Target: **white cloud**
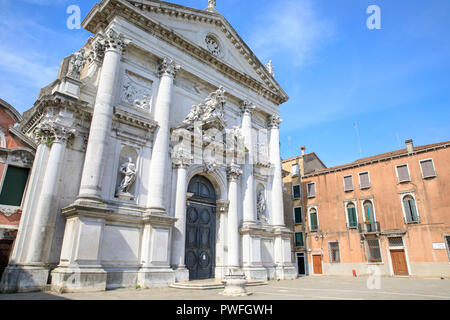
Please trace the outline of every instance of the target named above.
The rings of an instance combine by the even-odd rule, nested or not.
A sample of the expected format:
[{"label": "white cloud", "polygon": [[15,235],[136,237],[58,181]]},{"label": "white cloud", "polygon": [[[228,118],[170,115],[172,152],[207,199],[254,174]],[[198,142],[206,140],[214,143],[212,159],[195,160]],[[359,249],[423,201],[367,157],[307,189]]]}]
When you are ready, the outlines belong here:
[{"label": "white cloud", "polygon": [[297,67],[314,62],[316,50],[328,39],[333,35],[333,24],[328,20],[320,18],[317,14],[311,0],[284,0],[278,2],[270,7],[262,10],[265,13],[258,18],[259,23],[253,27],[253,31],[249,37],[251,46],[260,58],[265,61],[279,54],[283,55],[283,58],[292,62]]}]

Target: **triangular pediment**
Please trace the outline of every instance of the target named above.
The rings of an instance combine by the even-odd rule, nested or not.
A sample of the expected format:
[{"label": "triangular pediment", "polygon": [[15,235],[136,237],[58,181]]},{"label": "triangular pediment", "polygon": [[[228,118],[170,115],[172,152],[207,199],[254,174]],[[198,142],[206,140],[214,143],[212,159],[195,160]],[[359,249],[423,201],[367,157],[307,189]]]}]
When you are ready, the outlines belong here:
[{"label": "triangular pediment", "polygon": [[[162,1],[152,0],[105,0],[98,6],[101,7],[103,3],[112,2],[125,4],[149,20],[155,22],[162,28],[186,41],[191,45],[199,49],[203,53],[209,53],[212,59],[217,59],[227,69],[231,72],[239,73],[259,83],[273,95],[278,96],[279,104],[288,100],[288,96],[262,63],[254,54],[224,17],[218,13],[211,12],[187,7]],[[88,15],[86,19],[91,20]],[[166,39],[169,41],[173,39]]]}]

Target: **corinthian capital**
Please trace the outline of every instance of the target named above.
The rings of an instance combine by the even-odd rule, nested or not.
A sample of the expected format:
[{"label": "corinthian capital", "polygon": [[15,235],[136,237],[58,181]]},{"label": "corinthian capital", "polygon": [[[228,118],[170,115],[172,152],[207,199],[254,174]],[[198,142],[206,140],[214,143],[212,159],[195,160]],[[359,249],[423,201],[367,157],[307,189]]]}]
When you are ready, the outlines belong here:
[{"label": "corinthian capital", "polygon": [[190,165],[192,163],[193,157],[190,153],[182,149],[178,149],[178,150],[173,152],[172,155],[172,162],[174,166],[178,168],[182,167],[186,167]]},{"label": "corinthian capital", "polygon": [[39,125],[35,130],[35,142],[38,144],[46,143],[46,144],[55,142],[60,143],[66,143],[70,139],[74,137],[76,130],[62,125],[57,123],[46,122]]},{"label": "corinthian capital", "polygon": [[105,38],[103,42],[104,50],[107,51],[115,51],[121,54],[122,54],[128,45],[129,43],[124,38],[122,34],[120,34],[113,29],[111,29],[106,32]]},{"label": "corinthian capital", "polygon": [[276,114],[275,114],[271,116],[268,123],[269,128],[279,128],[281,123],[282,123],[282,120],[280,116]]},{"label": "corinthian capital", "polygon": [[175,63],[174,60],[168,57],[165,57],[161,63],[159,67],[159,73],[160,77],[165,76],[169,76],[175,78],[178,71],[180,70],[181,66]]},{"label": "corinthian capital", "polygon": [[249,101],[247,100],[241,101],[240,108],[243,114],[246,114],[251,115],[255,108],[255,105]]},{"label": "corinthian capital", "polygon": [[227,169],[227,175],[229,180],[232,181],[236,181],[239,179],[243,172],[240,165],[235,164],[231,164]]}]

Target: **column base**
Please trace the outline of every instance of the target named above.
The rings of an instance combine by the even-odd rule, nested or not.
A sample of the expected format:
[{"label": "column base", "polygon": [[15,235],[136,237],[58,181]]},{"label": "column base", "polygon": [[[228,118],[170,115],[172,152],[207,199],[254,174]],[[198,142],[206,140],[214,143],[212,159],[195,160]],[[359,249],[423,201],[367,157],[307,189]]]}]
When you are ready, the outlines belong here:
[{"label": "column base", "polygon": [[49,268],[42,267],[36,266],[8,266],[5,270],[2,277],[0,287],[0,292],[5,293],[15,293],[32,292],[41,291],[45,289],[47,284],[49,273]]},{"label": "column base", "polygon": [[260,280],[264,281],[268,279],[268,274],[267,269],[261,266],[253,266],[251,267],[244,267],[242,270],[244,273],[248,280]]},{"label": "column base", "polygon": [[187,268],[183,267],[177,267],[179,268],[174,268],[175,276],[175,281],[178,282],[188,282],[189,280],[189,271]]},{"label": "column base", "polygon": [[275,278],[278,280],[292,280],[297,279],[298,276],[297,271],[295,267],[291,265],[286,265],[284,266],[277,266],[275,272]]},{"label": "column base", "polygon": [[62,293],[77,292],[92,292],[105,291],[106,289],[107,274],[102,268],[72,268],[60,267],[51,272],[52,280],[51,287],[53,291]]},{"label": "column base", "polygon": [[141,268],[138,274],[138,285],[145,289],[157,287],[166,287],[170,285],[175,283],[176,276],[176,272],[174,270],[167,268]]}]

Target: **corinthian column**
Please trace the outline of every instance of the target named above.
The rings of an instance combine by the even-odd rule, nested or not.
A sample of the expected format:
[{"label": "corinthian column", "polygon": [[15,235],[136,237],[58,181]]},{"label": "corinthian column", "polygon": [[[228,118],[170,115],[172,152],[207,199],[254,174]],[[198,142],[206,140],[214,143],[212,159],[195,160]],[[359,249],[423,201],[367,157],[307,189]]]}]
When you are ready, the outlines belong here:
[{"label": "corinthian column", "polygon": [[101,200],[103,170],[105,162],[105,158],[108,151],[109,137],[111,131],[113,112],[114,100],[116,89],[115,85],[118,79],[120,72],[120,64],[121,56],[126,46],[124,39],[112,29],[110,29],[101,45],[105,51],[103,64],[101,72],[91,125],[81,182],[79,198]]},{"label": "corinthian column", "polygon": [[27,256],[26,263],[39,264],[43,265],[47,263],[50,247],[50,239],[53,232],[54,225],[53,225],[56,206],[58,202],[57,199],[60,174],[61,169],[64,158],[64,154],[67,140],[73,137],[75,130],[53,123],[40,127],[41,132],[49,138],[52,143],[42,183],[42,187],[36,207],[35,215],[31,232],[28,242]]},{"label": "corinthian column", "polygon": [[246,100],[241,103],[241,110],[243,115],[242,120],[242,132],[244,139],[245,146],[248,151],[245,156],[245,162],[243,170],[243,187],[244,191],[243,206],[243,215],[244,223],[249,222],[254,222],[256,219],[256,206],[255,191],[254,170],[253,166],[254,152],[254,148],[252,138],[252,113],[255,108],[253,104]]},{"label": "corinthian column", "polygon": [[239,165],[233,164],[227,168],[227,172],[229,183],[229,188],[228,193],[229,199],[228,222],[228,266],[232,268],[239,268],[239,237],[238,206],[238,182],[241,175],[242,175],[242,171]]},{"label": "corinthian column", "polygon": [[276,226],[284,226],[284,212],[283,205],[282,182],[282,169],[280,151],[279,133],[279,129],[282,119],[276,114],[271,116],[269,121],[270,135],[270,148],[269,146],[270,161],[272,164],[274,169],[273,173],[272,188],[271,192],[272,198],[272,206],[271,211],[272,217],[272,224]]},{"label": "corinthian column", "polygon": [[175,217],[177,220],[174,225],[172,247],[172,255],[171,264],[176,270],[176,281],[185,281],[189,280],[189,272],[185,266],[185,250],[186,228],[186,202],[187,180],[187,169],[192,161],[192,155],[180,150],[172,155],[172,162],[177,171],[176,203],[175,206]]},{"label": "corinthian column", "polygon": [[165,199],[164,186],[166,181],[169,161],[169,148],[170,130],[169,123],[173,92],[173,82],[180,67],[172,59],[165,57],[159,68],[160,82],[155,105],[155,120],[159,123],[155,135],[150,170],[150,177],[151,185],[148,204],[150,210],[165,213],[166,211],[164,197]]}]

